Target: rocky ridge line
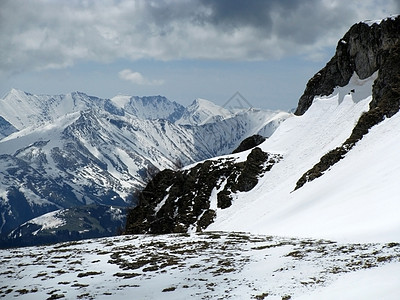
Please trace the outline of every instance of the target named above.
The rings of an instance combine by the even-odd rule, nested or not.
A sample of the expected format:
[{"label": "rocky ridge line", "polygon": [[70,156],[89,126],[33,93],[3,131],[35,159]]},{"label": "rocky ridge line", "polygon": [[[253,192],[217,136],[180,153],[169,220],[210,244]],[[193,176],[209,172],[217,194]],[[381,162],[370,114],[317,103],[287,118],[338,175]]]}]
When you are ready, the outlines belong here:
[{"label": "rocky ridge line", "polygon": [[[250,191],[258,182],[258,178],[268,171],[281,159],[280,155],[266,153],[256,146],[248,155],[246,161],[236,163],[234,158],[222,158],[215,160],[208,160],[189,169],[175,171],[167,169],[158,173],[142,192],[139,197],[139,205],[128,212],[125,234],[151,233],[155,234],[170,233],[184,233],[190,231],[201,231],[213,222],[217,208],[224,209],[230,207],[233,201],[232,194],[239,191]],[[216,208],[211,202],[212,194],[216,192]]]},{"label": "rocky ridge line", "polygon": [[[318,163],[305,173],[302,176],[296,183],[295,190],[301,187],[307,182],[311,181],[323,175],[324,172],[343,158],[354,146],[361,139],[368,133],[369,129],[378,124],[386,118],[389,118],[398,112],[400,108],[400,17],[395,18],[382,21],[380,25],[376,24],[369,26],[365,23],[361,23],[354,25],[339,43],[337,52],[335,56],[328,64],[326,68],[334,61],[338,62],[346,60],[349,65],[336,70],[336,75],[331,78],[330,84],[334,86],[335,80],[343,79],[343,73],[346,79],[355,65],[354,71],[362,78],[366,78],[370,76],[378,69],[378,76],[374,83],[372,93],[372,99],[369,110],[361,115],[350,136],[342,145],[330,151],[322,157]],[[307,108],[310,94],[306,97],[306,92],[300,100],[296,113],[300,114],[304,113]],[[307,85],[307,89],[313,85],[316,78],[323,77],[317,73],[310,81]],[[343,51],[345,46],[348,51]]]}]

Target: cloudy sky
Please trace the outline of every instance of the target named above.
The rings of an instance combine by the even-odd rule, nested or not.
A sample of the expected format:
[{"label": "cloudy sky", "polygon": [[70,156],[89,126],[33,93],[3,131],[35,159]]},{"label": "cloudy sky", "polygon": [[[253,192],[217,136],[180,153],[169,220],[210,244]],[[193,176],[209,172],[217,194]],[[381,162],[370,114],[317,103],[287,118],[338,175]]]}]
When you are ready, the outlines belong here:
[{"label": "cloudy sky", "polygon": [[352,24],[369,19],[380,19],[400,12],[400,0],[154,0],[98,0],[94,1],[62,0],[0,0],[0,97],[4,96],[12,87],[36,94],[58,94],[78,91],[104,98],[108,98],[118,94],[139,95],[163,95],[186,106],[196,98],[205,98],[222,105],[238,90],[253,107],[288,110],[295,107],[308,79],[326,64],[334,53],[336,44]]}]

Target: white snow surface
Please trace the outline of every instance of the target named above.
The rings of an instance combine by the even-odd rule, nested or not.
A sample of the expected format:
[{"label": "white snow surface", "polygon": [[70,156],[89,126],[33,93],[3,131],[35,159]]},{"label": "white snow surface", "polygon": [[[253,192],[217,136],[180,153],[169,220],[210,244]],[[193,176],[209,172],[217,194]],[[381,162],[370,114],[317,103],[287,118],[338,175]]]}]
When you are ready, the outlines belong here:
[{"label": "white snow surface", "polygon": [[[262,234],[287,236],[323,238],[341,241],[364,242],[387,242],[400,240],[400,209],[399,192],[400,170],[400,113],[376,125],[345,157],[332,167],[322,176],[294,191],[297,180],[308,170],[314,166],[325,153],[341,145],[349,136],[360,115],[367,110],[371,97],[371,87],[376,74],[366,80],[359,80],[355,74],[347,87],[339,88],[329,97],[316,97],[312,105],[304,115],[288,119],[260,146],[263,151],[283,154],[283,159],[272,167],[271,171],[264,175],[254,189],[246,193],[238,193],[232,207],[217,211],[216,221],[206,230],[243,231]],[[248,152],[240,154],[245,157]]]},{"label": "white snow surface", "polygon": [[48,213],[31,220],[30,223],[36,224],[42,226],[41,229],[42,230],[56,228],[64,225],[65,223],[66,222],[62,219],[58,217],[60,217],[61,210],[57,210],[57,211],[50,212]]},{"label": "white snow surface", "polygon": [[396,14],[394,15],[392,15],[386,18],[381,19],[367,20],[366,20],[362,22],[370,26],[371,26],[375,24],[379,24],[383,21],[385,21],[391,19],[393,20],[397,18],[398,15]]}]

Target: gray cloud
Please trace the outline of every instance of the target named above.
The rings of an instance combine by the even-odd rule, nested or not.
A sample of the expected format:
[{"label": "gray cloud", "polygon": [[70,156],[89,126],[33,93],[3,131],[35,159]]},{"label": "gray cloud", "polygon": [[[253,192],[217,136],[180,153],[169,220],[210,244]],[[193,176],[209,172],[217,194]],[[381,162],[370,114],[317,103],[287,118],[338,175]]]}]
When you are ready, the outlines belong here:
[{"label": "gray cloud", "polygon": [[34,70],[67,67],[84,60],[108,62],[121,58],[133,60],[142,59],[170,60],[193,59],[267,60],[288,55],[306,55],[310,57],[320,57],[322,49],[334,46],[350,25],[364,19],[372,19],[399,12],[400,4],[398,0],[387,1],[383,0],[332,1],[318,0],[254,0],[250,1],[238,0],[168,0],[148,1],[144,0],[130,1],[125,0],[99,1],[3,0],[0,4],[0,73],[5,74]]}]

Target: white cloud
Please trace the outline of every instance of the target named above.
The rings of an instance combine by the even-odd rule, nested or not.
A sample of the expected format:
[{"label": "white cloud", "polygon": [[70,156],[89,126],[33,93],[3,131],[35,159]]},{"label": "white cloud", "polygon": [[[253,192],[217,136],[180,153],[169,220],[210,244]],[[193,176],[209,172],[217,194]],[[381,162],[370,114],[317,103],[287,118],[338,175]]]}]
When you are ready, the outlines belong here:
[{"label": "white cloud", "polygon": [[70,1],[35,0],[30,1],[18,0],[2,0],[0,4],[0,73],[10,74],[24,71],[66,67],[81,61],[109,62],[119,59],[136,60],[140,59],[169,60],[192,59],[265,60],[298,54],[314,57],[313,52],[321,53],[320,49],[327,46],[332,47],[353,23],[366,19],[376,19],[397,12],[396,0],[361,0],[349,1],[315,0],[271,1],[257,0],[250,1],[234,0],[221,0],[217,1],[203,0],[160,0],[156,1],[138,0]]},{"label": "white cloud", "polygon": [[141,73],[132,71],[133,70],[127,69],[123,69],[125,70],[121,70],[118,74],[119,78],[124,80],[129,81],[134,84],[141,85],[161,85],[165,82],[162,80],[150,80],[144,77]]}]

